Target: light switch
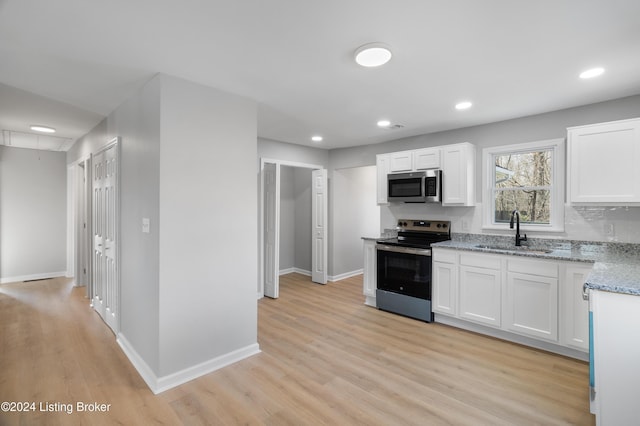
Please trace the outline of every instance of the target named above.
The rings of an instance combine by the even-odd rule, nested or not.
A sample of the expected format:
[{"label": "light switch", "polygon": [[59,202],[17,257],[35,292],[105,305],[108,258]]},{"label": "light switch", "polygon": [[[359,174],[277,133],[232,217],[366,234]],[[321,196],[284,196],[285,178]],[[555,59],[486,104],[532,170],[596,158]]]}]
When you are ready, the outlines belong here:
[{"label": "light switch", "polygon": [[150,231],[150,219],[148,218],[142,218],[142,232],[145,233],[149,233]]}]

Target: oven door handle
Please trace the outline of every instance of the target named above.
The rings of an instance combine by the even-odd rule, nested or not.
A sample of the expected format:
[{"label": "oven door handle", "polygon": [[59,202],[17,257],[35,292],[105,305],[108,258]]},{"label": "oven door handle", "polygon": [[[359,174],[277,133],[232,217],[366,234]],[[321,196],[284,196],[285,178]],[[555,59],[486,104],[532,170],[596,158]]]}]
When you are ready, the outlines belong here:
[{"label": "oven door handle", "polygon": [[392,246],[381,244],[376,244],[376,249],[384,251],[400,253],[411,254],[423,256],[431,256],[432,254],[431,249],[423,249],[406,247],[396,246]]}]

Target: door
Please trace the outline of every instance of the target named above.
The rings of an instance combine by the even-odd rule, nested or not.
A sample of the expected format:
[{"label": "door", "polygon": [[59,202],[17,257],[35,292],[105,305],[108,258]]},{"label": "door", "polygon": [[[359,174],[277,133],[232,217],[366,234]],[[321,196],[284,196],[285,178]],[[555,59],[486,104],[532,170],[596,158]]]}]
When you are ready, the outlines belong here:
[{"label": "door", "polygon": [[327,169],[312,170],[312,281],[318,283],[323,284],[327,283],[327,203]]},{"label": "door", "polygon": [[268,297],[275,298],[279,297],[279,215],[278,211],[279,203],[279,167],[273,163],[265,163],[263,168],[264,190],[264,295]]},{"label": "door", "polygon": [[111,143],[104,149],[93,156],[92,169],[92,223],[93,245],[92,268],[92,304],[94,308],[112,330],[117,334],[118,330],[119,310],[119,283],[117,259],[118,229],[117,213],[118,209],[118,157],[117,153],[118,145],[116,140]]}]

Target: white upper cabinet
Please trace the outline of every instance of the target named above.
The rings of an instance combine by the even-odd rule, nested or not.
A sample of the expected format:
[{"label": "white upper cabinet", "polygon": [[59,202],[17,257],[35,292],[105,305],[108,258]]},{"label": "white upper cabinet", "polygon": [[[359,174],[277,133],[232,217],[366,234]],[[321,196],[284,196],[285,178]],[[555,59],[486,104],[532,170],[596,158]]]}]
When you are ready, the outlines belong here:
[{"label": "white upper cabinet", "polygon": [[377,175],[377,204],[384,204],[388,202],[388,191],[387,174],[392,173],[400,173],[434,169],[441,169],[443,173],[442,206],[475,206],[475,173],[476,151],[475,146],[469,143],[460,143],[451,145],[382,154],[376,155]]},{"label": "white upper cabinet", "polygon": [[443,206],[475,206],[475,174],[476,152],[475,146],[469,143],[461,143],[459,144],[449,145],[442,147],[443,195]]},{"label": "white upper cabinet", "polygon": [[413,151],[404,151],[400,152],[391,153],[390,155],[389,172],[393,173],[400,172],[410,172],[414,170],[413,165]]},{"label": "white upper cabinet", "polygon": [[621,205],[640,204],[640,118],[568,128],[568,157],[569,199],[571,203]]},{"label": "white upper cabinet", "polygon": [[440,168],[441,164],[441,148],[426,148],[414,151],[413,158],[415,170],[419,170],[436,169]]}]

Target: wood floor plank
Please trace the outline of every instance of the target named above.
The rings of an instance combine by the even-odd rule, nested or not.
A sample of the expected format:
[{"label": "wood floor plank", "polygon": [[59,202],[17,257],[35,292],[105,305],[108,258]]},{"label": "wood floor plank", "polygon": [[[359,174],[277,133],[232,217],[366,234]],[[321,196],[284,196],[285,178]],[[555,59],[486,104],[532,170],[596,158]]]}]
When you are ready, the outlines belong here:
[{"label": "wood floor plank", "polygon": [[594,425],[588,402],[588,367],[587,363],[439,324],[421,322],[364,306],[361,275],[325,285],[313,284],[305,275],[291,274],[280,277],[280,298],[258,300],[258,338],[262,353],[157,395],[153,395],[117,345],[114,335],[90,307],[83,288],[73,288],[70,280],[60,279],[0,285],[0,401],[99,402],[112,404],[107,413],[68,413],[58,412],[0,413],[0,425],[153,424],[180,425],[316,425],[321,424],[404,425],[423,424],[488,425]]}]

